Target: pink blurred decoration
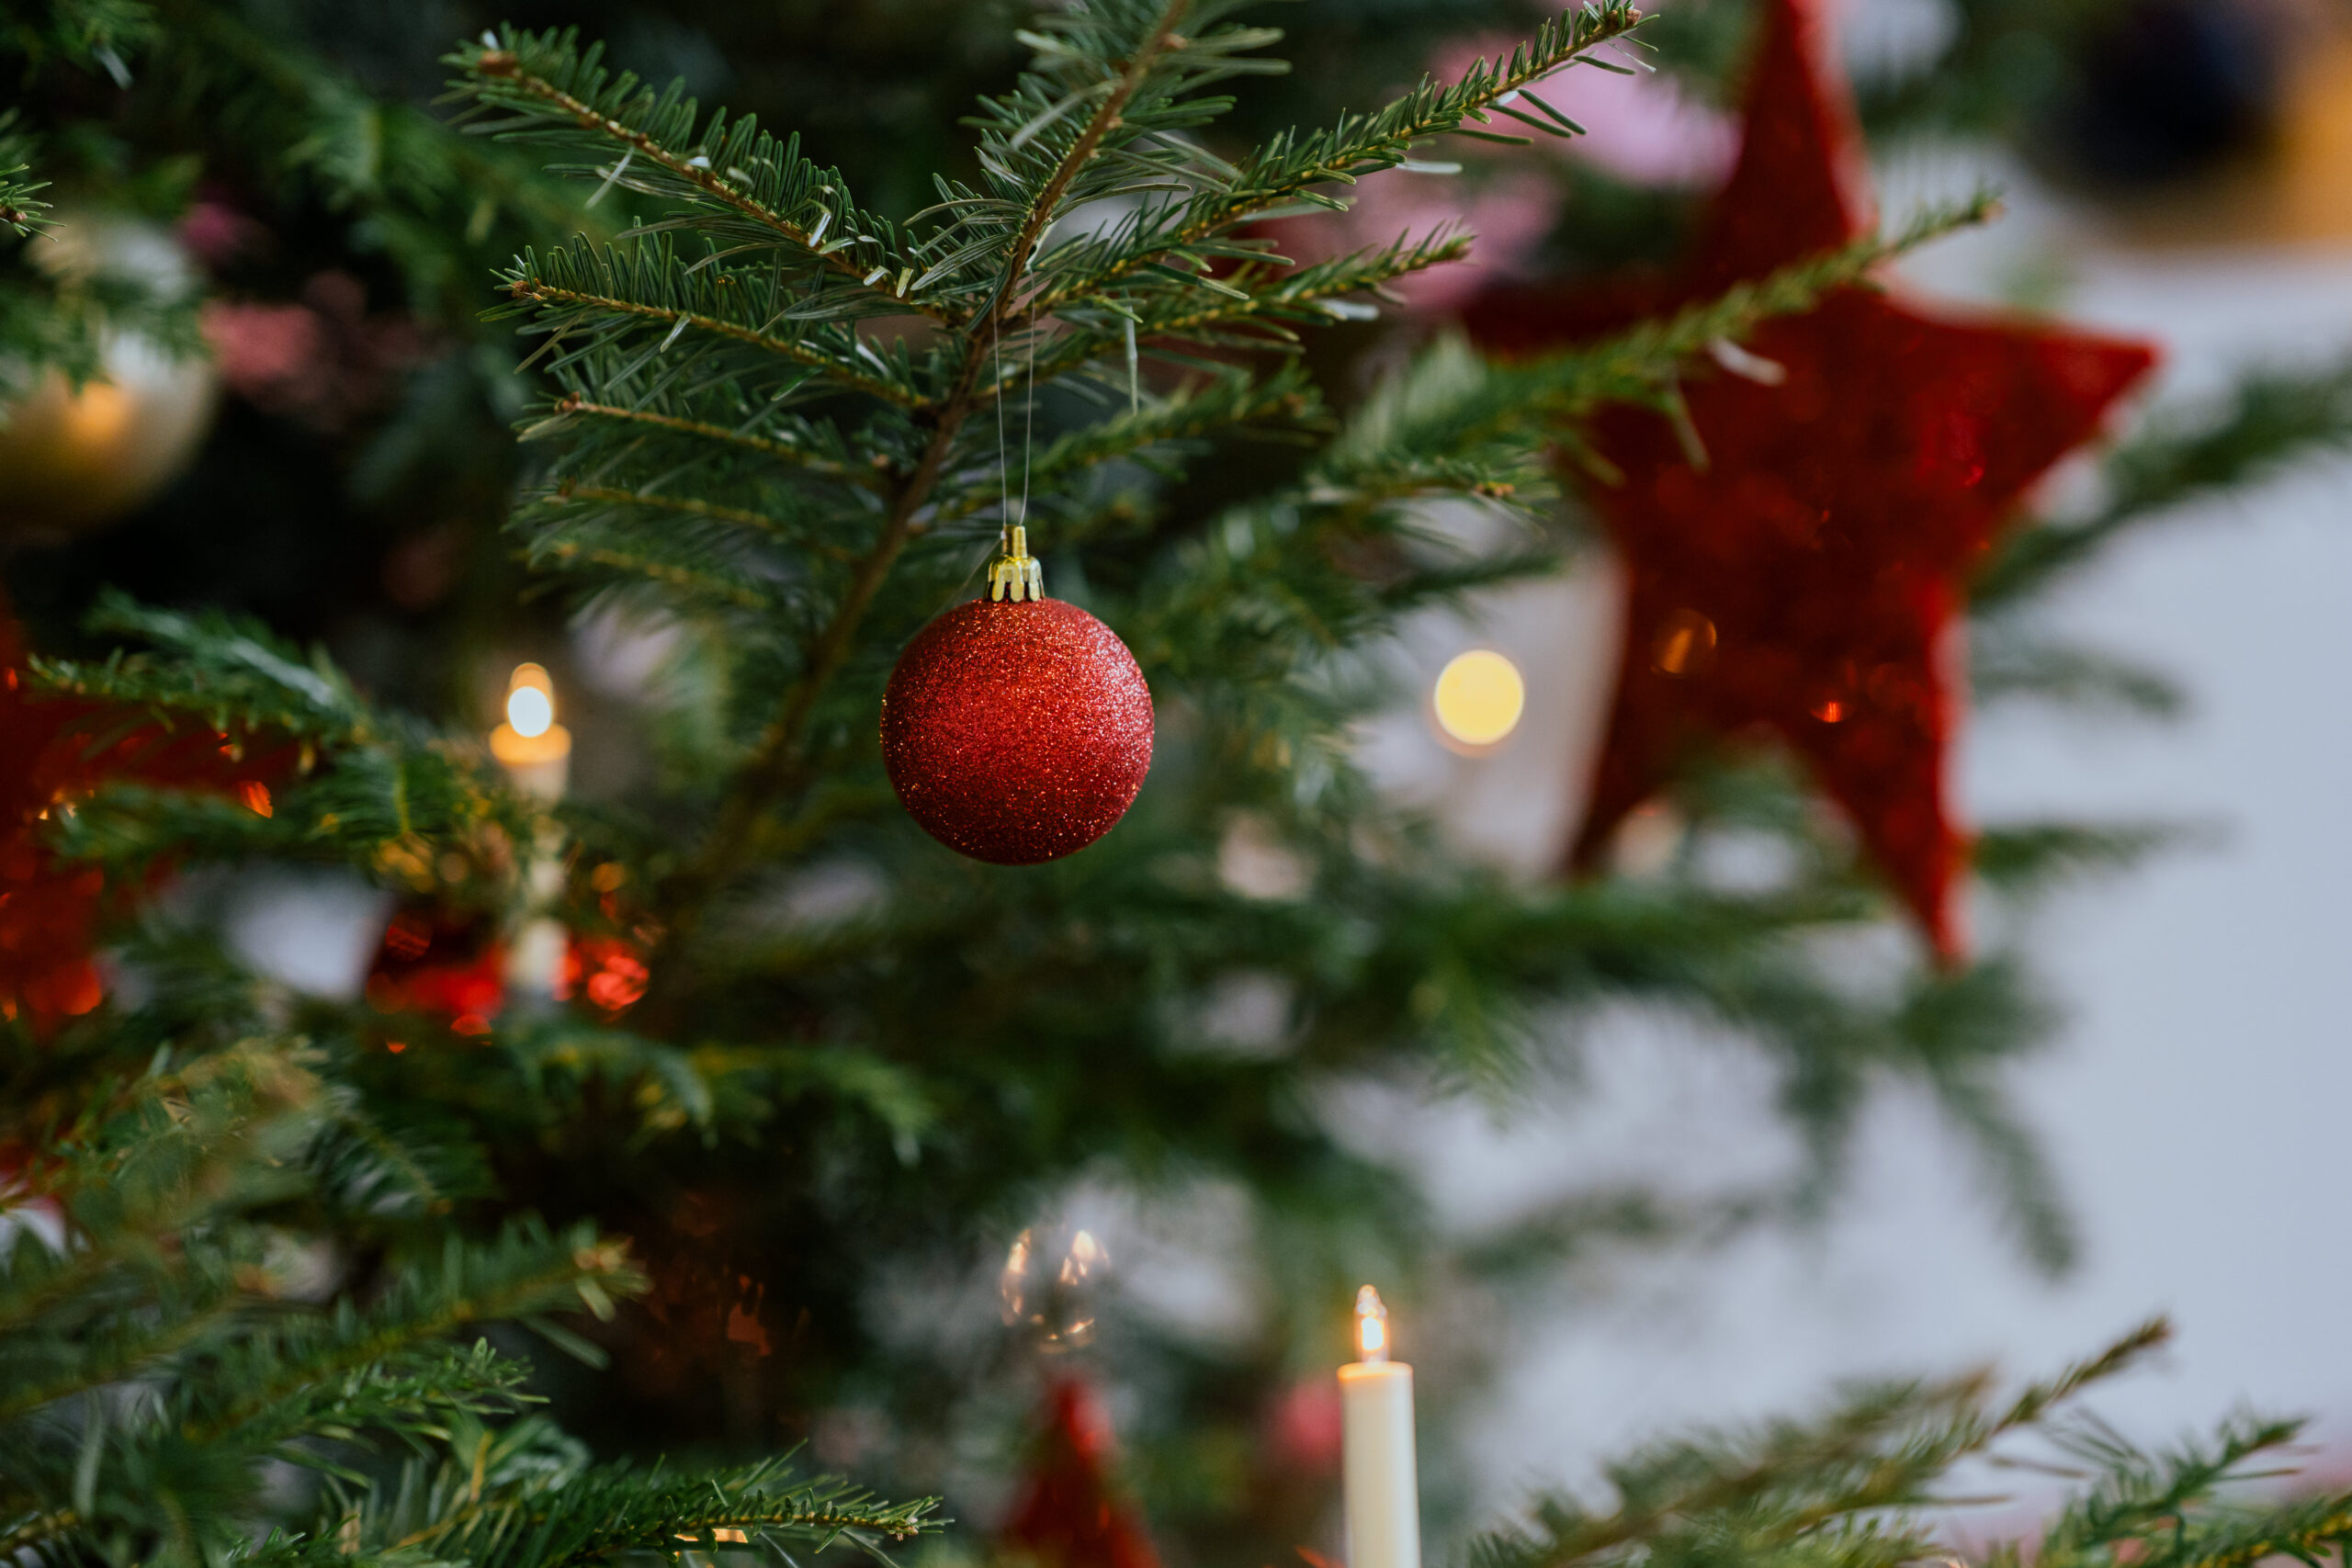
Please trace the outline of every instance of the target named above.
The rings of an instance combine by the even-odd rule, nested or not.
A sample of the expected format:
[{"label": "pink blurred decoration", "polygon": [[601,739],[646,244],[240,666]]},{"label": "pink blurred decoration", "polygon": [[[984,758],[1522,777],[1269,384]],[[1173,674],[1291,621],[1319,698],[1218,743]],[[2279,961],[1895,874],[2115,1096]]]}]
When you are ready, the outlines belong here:
[{"label": "pink blurred decoration", "polygon": [[241,256],[265,247],[270,237],[266,227],[225,200],[206,197],[197,200],[176,224],[176,236],[183,246],[208,268],[217,272]]},{"label": "pink blurred decoration", "polygon": [[265,406],[300,390],[322,364],[324,330],[316,313],[301,305],[211,301],[205,306],[203,328],[226,386],[242,397]]},{"label": "pink blurred decoration", "polygon": [[1337,1382],[1327,1375],[1296,1382],[1280,1394],[1268,1414],[1266,1443],[1275,1462],[1290,1470],[1314,1474],[1335,1472],[1340,1463],[1342,1437],[1342,1414]]},{"label": "pink blurred decoration", "polygon": [[[1649,51],[1624,45],[1601,50],[1599,57],[1633,68],[1630,75],[1584,65],[1562,71],[1535,90],[1545,101],[1585,128],[1587,134],[1565,140],[1536,137],[1534,149],[1497,150],[1498,156],[1527,158],[1532,151],[1584,160],[1627,183],[1655,186],[1713,186],[1727,178],[1738,148],[1737,126],[1732,116],[1686,96],[1676,79],[1651,69]],[[1481,59],[1507,53],[1516,39],[1505,34],[1464,39],[1438,54],[1430,69],[1440,81],[1456,81]],[[1518,134],[1520,128],[1498,116],[1495,130]]]},{"label": "pink blurred decoration", "polygon": [[1393,171],[1370,176],[1353,188],[1351,210],[1287,220],[1263,226],[1282,254],[1304,264],[1386,243],[1403,235],[1418,238],[1450,223],[1476,236],[1476,254],[1465,262],[1446,264],[1397,280],[1388,287],[1417,313],[1444,313],[1465,302],[1498,270],[1507,271],[1532,255],[1554,220],[1558,200],[1550,180],[1532,169],[1511,170],[1474,187],[1458,176]]},{"label": "pink blurred decoration", "polygon": [[1589,132],[1562,144],[1569,156],[1582,158],[1627,183],[1653,186],[1714,186],[1727,178],[1738,151],[1736,123],[1724,112],[1689,98],[1673,78],[1644,68],[1636,51],[1628,51],[1623,58],[1636,69],[1631,76],[1590,68],[1573,69],[1547,85],[1544,96]]},{"label": "pink blurred decoration", "polygon": [[[1655,186],[1712,186],[1726,178],[1737,152],[1737,129],[1731,116],[1687,97],[1674,80],[1648,69],[1642,51],[1627,50],[1614,57],[1635,67],[1632,75],[1587,67],[1566,70],[1539,89],[1546,101],[1586,128],[1588,134],[1564,141],[1538,138],[1531,149],[1476,147],[1458,140],[1436,144],[1419,154],[1425,161],[1477,159],[1467,174],[1427,174],[1400,170],[1371,176],[1353,188],[1351,210],[1291,220],[1266,226],[1283,253],[1303,263],[1319,260],[1454,223],[1476,237],[1473,257],[1398,280],[1391,288],[1415,313],[1444,313],[1462,304],[1495,274],[1516,271],[1532,257],[1558,216],[1561,194],[1541,162],[1549,157],[1580,158],[1627,183]],[[1509,51],[1513,39],[1498,35],[1466,38],[1433,57],[1430,71],[1440,81],[1457,80],[1480,60]],[[1519,128],[1498,116],[1495,129],[1510,133]]]},{"label": "pink blurred decoration", "polygon": [[203,309],[203,328],[226,388],[265,412],[329,432],[340,430],[383,401],[400,375],[427,355],[431,346],[419,324],[405,316],[368,314],[364,285],[346,273],[327,270],[309,279],[299,303],[209,301]]}]

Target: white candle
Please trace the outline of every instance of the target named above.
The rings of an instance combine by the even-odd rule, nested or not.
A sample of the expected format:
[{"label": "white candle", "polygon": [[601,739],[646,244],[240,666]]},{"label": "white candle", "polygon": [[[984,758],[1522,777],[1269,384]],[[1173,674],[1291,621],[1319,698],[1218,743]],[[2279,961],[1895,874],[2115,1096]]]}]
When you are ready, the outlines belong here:
[{"label": "white candle", "polygon": [[544,667],[527,662],[513,671],[505,704],[506,719],[495,728],[491,738],[491,750],[519,791],[549,801],[560,800],[566,792],[571,741],[568,729],[556,722],[552,682]]},{"label": "white candle", "polygon": [[1339,1369],[1343,1420],[1343,1478],[1349,1568],[1419,1568],[1420,1561],[1411,1367],[1390,1360],[1386,1312],[1375,1290],[1368,1284],[1360,1290],[1356,1309],[1360,1360]]},{"label": "white candle", "polygon": [[[555,722],[554,692],[548,671],[537,663],[525,663],[511,674],[505,706],[506,718],[491,734],[491,750],[519,792],[551,803],[566,794],[571,741],[568,729]],[[506,980],[514,992],[536,998],[549,997],[556,988],[569,948],[569,936],[562,924],[546,915],[562,891],[563,871],[551,825],[542,828],[543,841],[533,846],[524,866],[526,911],[506,955]]]}]

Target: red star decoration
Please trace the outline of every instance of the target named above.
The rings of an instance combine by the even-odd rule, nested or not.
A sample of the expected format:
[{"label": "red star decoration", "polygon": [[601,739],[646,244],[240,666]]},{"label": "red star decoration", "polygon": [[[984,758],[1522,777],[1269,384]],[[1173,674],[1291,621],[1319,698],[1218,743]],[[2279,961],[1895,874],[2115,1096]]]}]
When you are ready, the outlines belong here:
[{"label": "red star decoration", "polygon": [[[2149,345],[2020,322],[1919,310],[1867,288],[1838,291],[1807,314],[1766,322],[1724,371],[1687,385],[1689,413],[1709,461],[1694,467],[1668,419],[1644,409],[1611,409],[1592,427],[1593,447],[1625,478],[1589,495],[1627,564],[1630,595],[1617,694],[1573,866],[1590,865],[1627,814],[1656,792],[1692,744],[1714,737],[1775,732],[1807,761],[1949,962],[1963,951],[1952,891],[1965,852],[1947,808],[1942,769],[1957,708],[1956,631],[1969,572],[2041,474],[2097,431],[2105,410],[2155,363]],[[1826,43],[1811,0],[1768,0],[1736,168],[1709,212],[1695,259],[1672,282],[1510,286],[1486,291],[1466,311],[1472,336],[1498,355],[1537,354],[1598,336],[1849,242],[1869,231],[1858,131],[1845,93],[1822,64]]]}]

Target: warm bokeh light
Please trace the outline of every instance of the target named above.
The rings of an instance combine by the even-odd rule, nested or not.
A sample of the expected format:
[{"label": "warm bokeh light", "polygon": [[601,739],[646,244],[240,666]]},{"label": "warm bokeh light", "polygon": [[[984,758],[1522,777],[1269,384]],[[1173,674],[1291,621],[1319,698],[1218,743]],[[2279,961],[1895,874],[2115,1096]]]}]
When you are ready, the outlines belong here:
[{"label": "warm bokeh light", "polygon": [[1719,635],[1712,620],[1688,608],[1676,610],[1662,619],[1653,649],[1653,666],[1669,676],[1702,675],[1712,664]]},{"label": "warm bokeh light", "polygon": [[533,662],[518,666],[511,677],[505,707],[506,722],[517,735],[528,739],[547,734],[555,720],[551,681],[544,668]]},{"label": "warm bokeh light", "polygon": [[1488,649],[1475,649],[1456,656],[1440,673],[1432,694],[1436,720],[1447,735],[1465,746],[1485,747],[1499,742],[1515,729],[1525,706],[1524,682],[1518,669],[1505,656]]},{"label": "warm bokeh light", "polygon": [[1369,1363],[1383,1363],[1388,1359],[1388,1336],[1386,1328],[1386,1310],[1375,1288],[1368,1284],[1360,1289],[1355,1308],[1360,1360]]}]

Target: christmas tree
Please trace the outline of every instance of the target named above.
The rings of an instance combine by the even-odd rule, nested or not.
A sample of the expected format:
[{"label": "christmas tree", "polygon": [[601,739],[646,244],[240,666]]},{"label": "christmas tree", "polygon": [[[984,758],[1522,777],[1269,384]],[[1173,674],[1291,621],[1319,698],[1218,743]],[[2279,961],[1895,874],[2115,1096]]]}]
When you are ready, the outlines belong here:
[{"label": "christmas tree", "polygon": [[[783,137],[621,71],[571,31],[493,29],[458,49],[437,111],[403,10],[260,21],[238,6],[61,3],[9,15],[3,41],[40,90],[7,132],[0,367],[17,403],[84,395],[131,334],[170,359],[208,336],[233,397],[196,473],[127,527],[11,561],[35,651],[9,660],[6,1269],[0,1294],[8,1541],[53,1561],[356,1556],[542,1564],[637,1552],[889,1548],[934,1528],[933,1492],[968,1507],[973,1465],[1030,1394],[989,1301],[1006,1247],[1086,1185],[1170,1209],[1222,1201],[1266,1303],[1251,1333],[1210,1349],[1139,1305],[1107,1304],[1099,1375],[1149,1403],[1128,1438],[1156,1529],[1185,1556],[1280,1553],[1323,1540],[1328,1455],[1293,1404],[1340,1355],[1335,1304],[1375,1274],[1424,1313],[1589,1244],[1771,1220],[1813,1201],[1875,1086],[1922,1083],[1982,1150],[2029,1253],[2064,1262],[2064,1213],[2004,1104],[2002,1069],[2049,1027],[2015,923],[2057,874],[2148,848],[2150,829],[2063,823],[1984,826],[1967,861],[1999,919],[1973,952],[1944,918],[1960,873],[1958,832],[1883,829],[1801,747],[1660,746],[1640,760],[1680,822],[1667,864],[1529,883],[1464,859],[1365,776],[1353,736],[1385,701],[1376,653],[1417,611],[1551,571],[1612,498],[1730,454],[1716,393],[1766,399],[1801,361],[1774,337],[1859,302],[1891,256],[1987,211],[1981,201],[1878,232],[1849,223],[1544,333],[1462,333],[1399,308],[1396,288],[1469,251],[1447,223],[1312,254],[1313,223],[1379,180],[1493,180],[1482,147],[1577,134],[1577,91],[1649,33],[1663,63],[1837,136],[1787,7],[1586,8],[1383,102],[1377,77],[1465,18],[1408,6],[1355,74],[1320,69],[1355,22],[1306,6],[1283,77],[1273,31],[1221,0],[1114,0],[1018,19],[950,13],[914,52],[861,61],[831,100],[899,116]],[[2258,1422],[2157,1458],[2059,1415],[2067,1395],[2146,1350],[2154,1332],[2005,1403],[1984,1379],[1875,1390],[1815,1421],[1635,1455],[1601,1506],[1560,1497],[1476,1549],[1499,1568],[1668,1553],[1907,1561],[1947,1551],[1921,1511],[1951,1468],[2041,1429],[2098,1476],[2026,1551],[2202,1565],[2321,1553],[2347,1530],[2342,1498],[2249,1505],[2226,1490],[2292,1435]],[[1816,1159],[1804,1185],[1691,1211],[1643,1192],[1594,1192],[1475,1241],[1445,1233],[1402,1168],[1352,1147],[1316,1108],[1340,1084],[1506,1095],[1574,1053],[1570,1021],[1634,1002],[1707,1020],[1762,1054]],[[2096,511],[2019,522],[2008,504],[2137,372],[2127,344],[2052,448],[2024,457],[1942,575],[1975,615],[1974,693],[2161,704],[2158,680],[2033,637],[2032,594],[2143,518],[2346,431],[2341,375],[2249,383],[2220,414],[2132,438]],[[394,902],[364,991],[323,996],[266,976],[205,917],[207,867],[336,866]],[[1695,243],[1701,201],[1624,189],[1572,164],[1545,295]],[[654,665],[634,705],[587,711],[557,637],[573,615]],[[180,218],[175,266],[54,256],[103,207]],[[1649,680],[1710,679],[1745,629],[1727,614],[1643,626]],[[492,649],[542,654],[487,754],[476,671]],[[1787,869],[1760,887],[1708,874],[1713,836],[1769,839]],[[1804,711],[1935,706],[1869,668]],[[1223,1005],[1244,985],[1278,998],[1265,1040],[1235,1041]],[[28,475],[9,488],[20,533],[77,528]],[[1828,945],[1897,932],[1860,985]],[[1996,81],[2002,14],[1955,48]],[[1928,114],[1933,95],[1878,92],[1880,125]],[[812,1478],[778,1460],[801,1438],[850,1479]],[[647,17],[617,6],[582,20],[646,36]]]}]

